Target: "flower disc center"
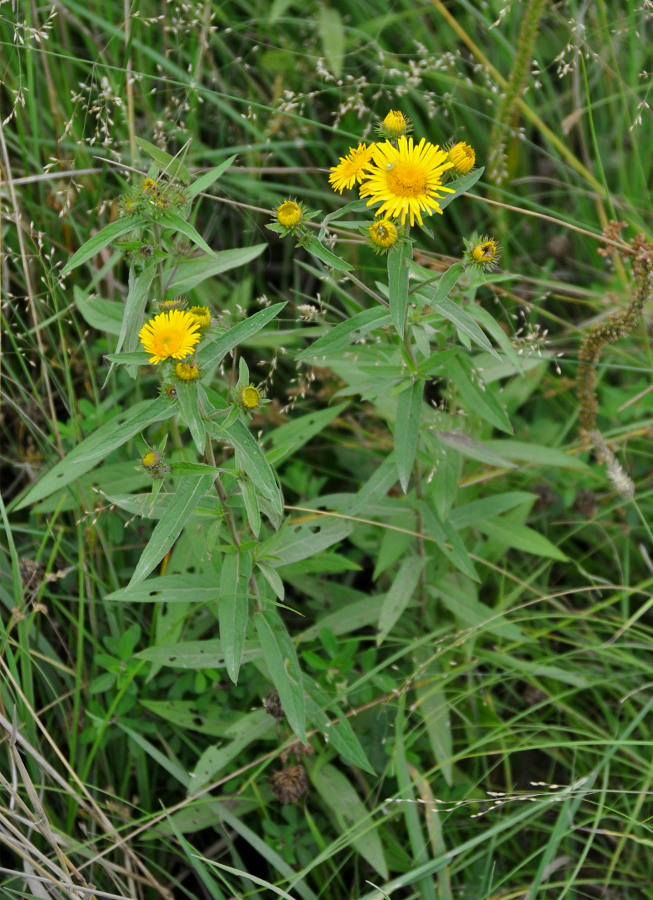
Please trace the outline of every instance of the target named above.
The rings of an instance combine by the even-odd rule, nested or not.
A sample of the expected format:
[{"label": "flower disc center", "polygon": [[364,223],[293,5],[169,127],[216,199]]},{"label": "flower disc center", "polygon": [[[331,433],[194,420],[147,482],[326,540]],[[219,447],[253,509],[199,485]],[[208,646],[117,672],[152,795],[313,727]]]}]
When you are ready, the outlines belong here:
[{"label": "flower disc center", "polygon": [[422,167],[410,161],[397,160],[392,168],[387,172],[387,183],[389,188],[395,195],[403,197],[416,197],[427,192],[428,182],[426,173]]}]

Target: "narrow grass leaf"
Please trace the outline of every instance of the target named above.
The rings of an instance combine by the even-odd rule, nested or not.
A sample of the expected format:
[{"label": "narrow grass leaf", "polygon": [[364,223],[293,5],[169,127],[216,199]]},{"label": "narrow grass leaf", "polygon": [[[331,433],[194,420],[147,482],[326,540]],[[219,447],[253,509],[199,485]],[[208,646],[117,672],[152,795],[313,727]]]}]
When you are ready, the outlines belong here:
[{"label": "narrow grass leaf", "polygon": [[323,801],[327,810],[336,822],[341,837],[354,847],[357,851],[382,878],[387,879],[389,874],[380,838],[377,831],[372,824],[370,813],[354,788],[345,776],[329,763],[313,767],[309,773],[312,783]]}]

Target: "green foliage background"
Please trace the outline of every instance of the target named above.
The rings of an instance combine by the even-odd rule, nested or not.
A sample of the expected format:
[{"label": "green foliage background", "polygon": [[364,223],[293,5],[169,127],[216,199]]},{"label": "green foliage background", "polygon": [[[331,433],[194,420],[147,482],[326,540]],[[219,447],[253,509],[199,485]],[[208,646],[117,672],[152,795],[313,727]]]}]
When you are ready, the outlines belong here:
[{"label": "green foliage background", "polygon": [[[2,318],[2,537],[0,547],[0,882],[7,897],[71,896],[70,884],[98,897],[487,898],[645,898],[651,885],[651,711],[650,351],[647,308],[632,334],[609,345],[598,362],[598,426],[616,459],[598,463],[578,439],[576,377],[580,342],[594,324],[627,307],[635,288],[627,243],[638,231],[651,238],[650,9],[643,3],[323,2],[64,3],[0,6]],[[327,170],[361,139],[373,140],[375,120],[398,106],[412,118],[415,135],[442,144],[461,139],[474,145],[483,177],[412,236],[415,260],[374,256],[358,230],[365,213],[328,189]],[[212,310],[201,394],[181,391],[177,405],[157,396],[158,373],[138,356],[111,360],[122,333],[122,351],[138,353],[137,331],[167,287]],[[120,245],[122,197],[162,171],[203,190],[179,221],[158,219],[159,237],[172,255],[147,276],[137,248]],[[291,195],[316,211],[313,253],[266,228],[276,205]],[[503,256],[495,273],[459,268],[465,241],[483,233],[500,240]],[[138,466],[144,450],[165,441],[170,473],[162,487]],[[231,403],[246,381],[262,385],[267,402],[249,419]],[[611,219],[627,223],[606,256],[600,233]],[[396,333],[401,299],[409,301],[404,340]],[[286,717],[266,712],[276,690]],[[302,796],[282,804],[278,784]],[[217,470],[228,500],[213,491]],[[214,458],[203,453],[207,429]]]}]

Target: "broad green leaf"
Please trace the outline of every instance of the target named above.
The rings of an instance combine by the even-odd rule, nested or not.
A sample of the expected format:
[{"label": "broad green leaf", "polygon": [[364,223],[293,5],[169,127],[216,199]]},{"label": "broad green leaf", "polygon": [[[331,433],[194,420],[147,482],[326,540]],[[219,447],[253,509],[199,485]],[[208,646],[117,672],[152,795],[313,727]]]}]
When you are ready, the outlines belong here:
[{"label": "broad green leaf", "polygon": [[[245,749],[252,743],[261,739],[274,729],[274,720],[263,710],[255,710],[247,715],[246,720],[239,723],[239,734],[227,743],[212,746],[205,750],[198,761],[191,778],[192,791],[196,792],[217,777],[229,763],[240,757]],[[227,730],[225,737],[229,734]]]},{"label": "broad green leaf", "polygon": [[[220,640],[203,640],[180,642],[173,646],[151,647],[137,653],[136,657],[161,665],[182,669],[198,669],[225,668],[225,662]],[[261,647],[246,644],[243,653],[243,661],[251,661],[261,656]]]},{"label": "broad green leaf", "polygon": [[178,263],[172,280],[166,291],[166,297],[174,297],[181,294],[186,294],[199,284],[206,280],[229,270],[245,265],[255,259],[269,246],[265,242],[251,247],[237,248],[216,252],[210,251],[211,255],[197,259],[182,260]]},{"label": "broad green leaf", "polygon": [[269,24],[273,25],[280,17],[284,15],[288,8],[293,5],[294,0],[274,0],[271,6],[269,14]]},{"label": "broad green leaf", "polygon": [[378,646],[382,643],[402,615],[413,598],[420,576],[426,562],[426,558],[411,556],[403,560],[391,587],[387,593],[380,610],[376,642]]},{"label": "broad green leaf", "polygon": [[536,499],[536,495],[528,492],[505,492],[494,496],[477,500],[458,507],[450,513],[450,520],[453,526],[458,529],[476,525],[481,521],[486,519],[495,518],[503,513],[520,505],[527,504],[532,505]]},{"label": "broad green leaf", "polygon": [[125,307],[123,303],[107,300],[101,297],[93,296],[89,299],[85,293],[76,285],[73,288],[73,295],[76,306],[87,323],[93,328],[116,336],[120,334]]},{"label": "broad green leaf", "polygon": [[130,728],[122,721],[120,717],[117,717],[117,726],[126,734],[164,771],[166,771],[184,787],[188,788],[191,782],[186,769],[180,761],[173,757],[171,751],[167,747],[170,756],[165,754],[156,746],[137,731]]},{"label": "broad green leaf", "polygon": [[134,278],[133,270],[130,269],[129,280],[129,289],[125,305],[122,327],[114,353],[118,353],[122,351],[131,352],[135,350],[139,342],[139,330],[143,324],[144,312],[149,296],[151,285],[158,268],[157,264],[152,264],[143,270],[138,277]]},{"label": "broad green leaf", "polygon": [[[279,515],[283,514],[283,501],[272,469],[258,443],[249,430],[242,421],[236,421],[228,428],[221,429],[220,439],[225,440],[232,444],[241,456],[244,462],[246,473],[262,495],[272,502]],[[207,430],[211,430],[207,422]]]},{"label": "broad green leaf", "polygon": [[270,431],[266,438],[272,445],[282,450],[281,455],[275,457],[275,464],[293,454],[319,433],[346,409],[348,403],[344,403],[318,411],[300,416],[281,426]]},{"label": "broad green leaf", "polygon": [[211,489],[214,479],[213,474],[197,477],[187,476],[180,479],[175,494],[155,528],[139,560],[129,584],[134,585],[142,581],[150,574],[172,546],[191,516],[199,499]]},{"label": "broad green leaf", "polygon": [[133,366],[140,366],[149,365],[149,354],[144,351],[135,351],[131,352],[126,352],[105,354],[104,358],[115,364]]},{"label": "broad green leaf", "polygon": [[255,486],[251,480],[247,477],[239,478],[239,483],[247,517],[247,523],[255,538],[259,538],[261,525],[261,516],[259,508]]},{"label": "broad green leaf", "polygon": [[224,738],[229,725],[233,723],[220,705],[214,704],[199,709],[195,700],[149,700],[143,699],[139,701],[142,706],[164,719],[172,723],[181,732],[189,730],[217,737]]},{"label": "broad green leaf", "polygon": [[390,876],[379,835],[372,821],[371,814],[348,779],[336,768],[331,763],[312,767],[309,773],[312,783],[325,804],[325,811],[334,818],[341,839],[352,845],[357,851],[384,880]]},{"label": "broad green leaf", "polygon": [[228,674],[233,682],[237,683],[244,645],[249,613],[249,590],[248,583],[252,567],[251,554],[245,552],[229,552],[224,555],[220,577],[220,598],[218,612],[221,644]]},{"label": "broad green leaf", "polygon": [[[483,442],[477,441],[462,432],[433,431],[431,434],[441,443],[457,451],[461,454],[468,457],[494,466],[506,468],[514,468],[515,464],[504,459],[495,452],[502,445],[503,441]],[[489,450],[488,443],[492,443],[495,450]]]},{"label": "broad green leaf", "polygon": [[329,746],[333,747],[345,761],[374,775],[375,771],[365,754],[349,722],[340,709],[333,705],[333,710],[336,718],[331,720],[324,709],[332,710],[327,698],[317,686],[308,684],[308,679],[305,679],[306,690],[305,699],[308,719],[323,735]]},{"label": "broad green leaf", "polygon": [[[466,335],[469,339],[494,356],[498,355],[490,343],[487,337],[469,313],[446,296],[432,304],[438,315],[453,323],[460,335]],[[432,320],[433,316],[425,316],[424,321],[428,322]]]},{"label": "broad green leaf", "polygon": [[277,567],[310,557],[347,537],[353,529],[353,523],[344,519],[308,513],[303,518],[310,521],[291,524],[287,523],[261,547],[260,558],[266,561],[272,566]]},{"label": "broad green leaf", "polygon": [[214,257],[214,252],[211,248],[197,231],[192,224],[187,221],[175,212],[170,211],[158,216],[158,221],[162,226],[171,228],[181,233],[212,258]]},{"label": "broad green leaf", "polygon": [[431,305],[437,304],[446,299],[464,272],[463,263],[459,262],[451,265],[442,275],[431,297]]},{"label": "broad green leaf", "polygon": [[418,501],[425,531],[434,541],[455,566],[464,574],[476,581],[480,581],[463,542],[455,529],[449,521],[440,521],[434,508],[424,501]]},{"label": "broad green leaf", "polygon": [[181,160],[181,153],[174,157],[162,150],[143,138],[137,137],[136,142],[165,172],[170,179],[177,178],[181,181],[186,184],[191,181],[191,176],[189,171]]},{"label": "broad green leaf", "polygon": [[278,572],[270,566],[262,562],[258,562],[257,567],[273,590],[280,602],[283,602],[285,598],[285,590],[283,582]]},{"label": "broad green leaf", "polygon": [[233,163],[237,156],[234,154],[217,166],[196,179],[185,192],[190,200],[199,194],[208,190]]},{"label": "broad green leaf", "polygon": [[350,271],[354,267],[327,249],[318,241],[317,237],[312,237],[310,241],[306,246],[306,250],[314,256],[330,267],[340,271]]},{"label": "broad green leaf", "polygon": [[481,167],[461,176],[447,186],[453,189],[453,193],[448,193],[437,201],[442,210],[452,202],[474,186],[484,173],[484,167]]},{"label": "broad green leaf", "polygon": [[477,521],[476,527],[491,539],[504,543],[509,547],[517,549],[539,556],[547,557],[561,561],[568,561],[568,557],[557,547],[545,537],[527,526],[511,521],[499,519]]},{"label": "broad green leaf", "polygon": [[376,328],[381,328],[391,322],[390,313],[382,307],[374,307],[356,314],[347,320],[332,328],[309,347],[297,355],[296,359],[305,360],[320,356],[326,357],[330,354],[348,346]]},{"label": "broad green leaf", "polygon": [[476,414],[495,427],[507,433],[512,433],[512,428],[506,413],[494,396],[491,389],[484,385],[478,373],[471,375],[468,362],[465,358],[455,357],[449,361],[449,377],[457,392],[464,402],[469,413]]},{"label": "broad green leaf", "polygon": [[147,221],[141,217],[125,217],[117,220],[106,226],[94,235],[79,248],[68,261],[61,271],[61,276],[64,276],[94,256],[119,237],[144,225]]},{"label": "broad green leaf", "polygon": [[184,460],[170,462],[170,470],[173,475],[201,475],[210,474],[217,475],[225,471],[223,468],[202,463],[198,463],[188,462]]},{"label": "broad green leaf", "polygon": [[71,482],[108,456],[111,452],[125,443],[137,433],[153,423],[170,417],[175,411],[176,407],[163,398],[137,403],[127,411],[119,414],[111,419],[83,441],[53,467],[27,494],[15,508],[20,509],[38,501]]},{"label": "broad green leaf", "polygon": [[306,735],[304,694],[302,675],[294,646],[283,621],[274,608],[268,607],[255,615],[256,628],[260,640],[263,656],[273,683],[278,693],[289,724],[293,732],[305,744],[307,740]]},{"label": "broad green leaf", "polygon": [[191,602],[204,603],[209,602],[217,598],[219,594],[215,576],[187,573],[183,575],[171,575],[159,576],[149,579],[131,587],[120,589],[105,596],[105,601],[114,601],[132,603],[152,603]]},{"label": "broad green leaf", "polygon": [[204,423],[199,407],[198,381],[179,382],[176,386],[180,417],[189,429],[199,455],[203,455],[206,449],[206,434]]},{"label": "broad green leaf", "polygon": [[581,459],[559,448],[546,446],[528,442],[522,442],[514,440],[488,440],[483,443],[490,451],[508,459],[531,463],[537,465],[541,465],[589,471],[589,466]]},{"label": "broad green leaf", "polygon": [[387,263],[390,310],[391,319],[395,329],[402,339],[404,338],[406,312],[408,301],[408,289],[409,271],[405,263],[407,258],[411,253],[410,245],[401,242],[399,249],[387,253]]},{"label": "broad green leaf", "polygon": [[345,34],[340,13],[333,7],[323,6],[318,9],[317,18],[317,23],[327,64],[336,79],[340,78],[344,62],[345,48]]},{"label": "broad green leaf", "polygon": [[397,471],[402,489],[406,494],[417,450],[419,435],[419,424],[424,384],[423,380],[419,379],[412,383],[410,387],[402,392],[398,398],[394,439],[394,443]]},{"label": "broad green leaf", "polygon": [[205,369],[213,367],[219,364],[229,352],[237,346],[253,337],[282,311],[286,304],[282,302],[263,309],[241,322],[233,326],[206,346],[201,348],[197,355],[199,366]]}]

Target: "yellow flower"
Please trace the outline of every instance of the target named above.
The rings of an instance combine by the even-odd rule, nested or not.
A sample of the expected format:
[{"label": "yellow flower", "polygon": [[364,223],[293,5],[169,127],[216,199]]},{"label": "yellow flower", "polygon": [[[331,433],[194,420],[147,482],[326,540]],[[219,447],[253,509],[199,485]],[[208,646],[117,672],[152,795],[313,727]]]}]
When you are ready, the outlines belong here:
[{"label": "yellow flower", "polygon": [[446,152],[422,138],[418,145],[414,146],[412,137],[400,136],[397,149],[388,141],[376,145],[373,156],[374,167],[366,176],[360,192],[362,197],[370,197],[367,206],[382,203],[376,214],[400,219],[403,226],[408,215],[412,227],[416,218],[419,224],[423,224],[421,213],[443,212],[436,200],[444,193],[454,193],[453,189],[443,186],[442,174],[453,165],[449,160]]},{"label": "yellow flower", "polygon": [[141,460],[141,463],[144,468],[150,470],[158,467],[161,462],[161,454],[156,450],[150,450],[145,453]]},{"label": "yellow flower", "polygon": [[281,225],[288,228],[292,228],[298,225],[301,221],[303,217],[303,212],[301,206],[297,203],[290,200],[286,200],[276,208],[276,218]]},{"label": "yellow flower", "polygon": [[157,184],[155,180],[150,178],[146,178],[143,182],[142,189],[145,194],[157,188]]},{"label": "yellow flower", "polygon": [[174,299],[158,301],[155,305],[159,312],[168,312],[174,310],[180,310],[185,308],[186,303],[184,299],[180,297]]},{"label": "yellow flower", "polygon": [[480,239],[467,244],[468,248],[470,261],[486,269],[490,269],[495,268],[500,257],[500,247],[497,241],[486,236],[482,236]]},{"label": "yellow flower", "polygon": [[471,170],[475,164],[475,151],[470,145],[464,142],[457,142],[449,151],[449,158],[456,172],[460,174],[465,174]]},{"label": "yellow flower", "polygon": [[340,157],[340,162],[338,166],[332,167],[329,181],[334,191],[342,192],[344,188],[350,189],[356,182],[360,182],[367,177],[362,170],[369,164],[375,149],[376,145],[372,144],[368,146],[364,143],[360,143],[357,148],[350,147],[350,153],[344,157]]},{"label": "yellow flower", "polygon": [[199,370],[196,364],[192,362],[188,363],[181,361],[175,364],[175,375],[182,381],[190,382],[197,379],[199,375]]},{"label": "yellow flower", "polygon": [[254,409],[259,405],[261,398],[261,392],[253,385],[249,384],[240,391],[239,399],[244,408],[250,410]]},{"label": "yellow flower", "polygon": [[388,139],[395,139],[405,134],[411,130],[410,120],[400,110],[390,110],[379,126],[379,132]]},{"label": "yellow flower", "polygon": [[209,308],[205,306],[194,306],[190,308],[189,312],[200,328],[202,330],[207,329],[211,321],[211,316]]},{"label": "yellow flower", "polygon": [[391,220],[386,218],[373,224],[368,231],[370,240],[375,247],[383,250],[387,250],[395,244],[398,235],[396,226]]},{"label": "yellow flower", "polygon": [[188,311],[173,310],[169,312],[160,313],[143,326],[139,333],[139,337],[145,349],[150,355],[150,363],[156,364],[169,358],[182,359],[189,355],[200,339],[199,327]]}]

